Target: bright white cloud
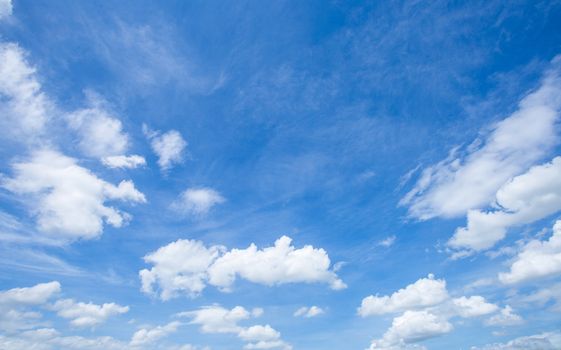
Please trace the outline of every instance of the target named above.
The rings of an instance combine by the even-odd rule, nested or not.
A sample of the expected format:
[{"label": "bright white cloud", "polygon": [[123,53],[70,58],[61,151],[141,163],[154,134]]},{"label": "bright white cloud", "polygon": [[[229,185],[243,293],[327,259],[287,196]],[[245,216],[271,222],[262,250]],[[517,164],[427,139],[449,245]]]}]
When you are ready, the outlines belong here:
[{"label": "bright white cloud", "polygon": [[0,305],[40,305],[45,303],[54,295],[60,292],[61,288],[60,283],[56,281],[38,284],[32,287],[16,288],[0,292]]},{"label": "bright white cloud", "polygon": [[154,294],[158,292],[154,287],[159,286],[160,299],[167,300],[181,293],[194,297],[201,293],[207,283],[223,290],[229,290],[238,276],[249,281],[270,286],[288,283],[327,283],[335,290],[347,287],[330,268],[330,260],[325,250],[308,246],[298,249],[291,245],[290,237],[283,236],[276,241],[274,246],[260,250],[253,243],[247,249],[233,249],[228,251],[222,246],[205,247],[201,242],[189,240],[179,240],[161,248],[145,257],[145,261],[154,265],[154,267],[140,271],[140,277],[142,281],[142,289],[145,293]]},{"label": "bright white cloud", "polygon": [[496,312],[498,310],[498,306],[494,304],[487,302],[484,297],[479,296],[475,296],[467,297],[463,296],[458,298],[453,299],[452,302],[455,307],[456,311],[458,315],[465,318],[476,317]]},{"label": "bright white cloud", "polygon": [[521,324],[523,321],[522,317],[515,313],[513,309],[507,304],[503,309],[501,309],[499,313],[489,318],[486,322],[487,325],[492,326],[512,326]]},{"label": "bright white cloud", "polygon": [[207,270],[212,263],[225,248],[220,246],[213,246],[207,249],[202,242],[190,240],[181,240],[181,239],[160,248],[144,257],[145,262],[155,265],[150,270],[146,269],[140,270],[140,275],[142,283],[142,291],[149,294],[154,294],[158,292],[154,289],[155,285],[159,287],[159,295],[162,300],[167,300],[176,296],[180,293],[184,293],[192,297],[199,295],[205,287],[208,276]]},{"label": "bright white cloud", "polygon": [[147,165],[144,157],[137,155],[124,156],[123,154],[118,156],[110,156],[102,158],[102,162],[106,167],[111,168],[135,168]]},{"label": "bright white cloud", "polygon": [[471,350],[556,350],[561,348],[561,332],[558,331],[554,332],[548,332],[536,335],[526,336],[517,338],[506,343],[501,343],[491,344],[481,347],[472,347]]},{"label": "bright white cloud", "polygon": [[549,239],[544,241],[536,240],[532,240],[525,245],[518,254],[511,265],[509,272],[499,274],[499,280],[504,283],[511,284],[561,274],[561,220],[558,220],[553,227],[553,233]]},{"label": "bright white cloud", "polygon": [[558,121],[561,107],[561,57],[556,57],[552,62],[551,67],[546,73],[539,88],[521,100],[517,109],[512,115],[496,124],[478,148],[474,142],[464,157],[458,155],[458,150],[452,152],[448,158],[424,170],[414,188],[399,202],[409,207],[409,216],[425,220],[435,217],[453,217],[465,214],[467,210],[484,207],[490,203],[498,188],[511,178],[523,172],[546,155],[559,140],[555,125]]},{"label": "bright white cloud", "polygon": [[130,219],[130,215],[119,210],[105,205],[105,201],[112,200],[127,201],[133,203],[142,203],[146,202],[144,195],[136,189],[131,181],[123,181],[116,186],[100,179],[87,169],[78,165],[75,159],[67,157],[60,153],[50,150],[42,150],[34,153],[29,160],[12,164],[15,176],[11,178],[4,178],[1,186],[12,192],[33,199],[28,201],[32,211],[37,217],[38,226],[40,230],[56,238],[65,239],[91,239],[99,236],[103,229],[103,222],[119,228]]},{"label": "bright white cloud", "polygon": [[125,350],[129,348],[123,343],[109,336],[104,336],[92,338],[88,338],[80,336],[64,336],[54,329],[50,328],[40,328],[23,332],[15,336],[0,336],[0,348],[4,350],[18,350],[22,349],[45,350],[97,350],[101,349],[110,350]]},{"label": "bright white cloud", "polygon": [[99,104],[91,108],[83,109],[70,114],[68,117],[69,126],[78,133],[80,139],[78,144],[82,152],[88,156],[98,158],[121,155],[127,151],[129,141],[127,136],[122,129],[122,124],[120,120],[113,116]]},{"label": "bright white cloud", "polygon": [[10,0],[0,0],[0,20],[4,19],[12,15],[13,6],[12,5],[12,1]]},{"label": "bright white cloud", "polygon": [[71,299],[65,299],[63,300],[58,300],[52,307],[53,311],[57,311],[58,316],[71,320],[70,322],[73,326],[80,327],[93,327],[106,321],[111,316],[127,313],[129,310],[129,306],[123,306],[113,303],[105,303],[101,305],[90,303],[76,302]]},{"label": "bright white cloud", "polygon": [[313,306],[309,307],[304,306],[295,311],[294,316],[297,317],[301,317],[310,318],[318,316],[325,313],[325,311],[321,308],[317,306]]},{"label": "bright white cloud", "polygon": [[389,247],[393,245],[395,242],[396,238],[395,234],[384,239],[379,242],[378,241],[378,245],[385,247]]},{"label": "bright white cloud", "polygon": [[177,316],[191,318],[191,324],[199,325],[202,333],[226,333],[237,334],[238,337],[247,343],[243,349],[277,349],[290,350],[293,348],[281,339],[281,334],[269,325],[256,325],[248,327],[243,327],[239,325],[241,321],[260,316],[262,309],[255,309],[251,312],[240,306],[236,306],[230,310],[224,308],[218,305],[212,305],[193,311],[179,313]]},{"label": "bright white cloud", "polygon": [[443,280],[435,280],[433,275],[429,274],[428,278],[423,278],[394,293],[390,296],[375,296],[371,295],[363,299],[361,305],[358,310],[359,315],[363,317],[388,313],[398,312],[413,308],[425,307],[435,305],[441,303],[449,298],[446,288],[446,282]]},{"label": "bright white cloud", "polygon": [[[11,136],[18,139],[33,142],[37,136],[41,135],[44,131],[45,124],[49,121],[53,106],[41,89],[41,85],[37,77],[36,70],[27,62],[25,52],[17,44],[9,43],[0,43],[0,112],[1,117],[0,124],[5,136]],[[11,10],[11,1],[1,0],[0,5],[0,20],[4,11]]]},{"label": "bright white cloud", "polygon": [[496,195],[496,206],[501,209],[488,212],[477,210],[469,210],[467,218],[467,227],[458,229],[448,244],[455,248],[464,248],[479,250],[490,248],[498,241],[504,238],[508,227],[518,225],[530,223],[548,216],[561,210],[561,157],[556,157],[549,163],[532,167],[527,173],[515,177],[500,188]]},{"label": "bright white cloud", "polygon": [[218,204],[225,202],[225,198],[218,192],[210,188],[206,188],[190,188],[184,191],[172,205],[173,209],[180,213],[196,216],[199,216],[207,214],[211,208]]},{"label": "bright white cloud", "polygon": [[183,155],[184,151],[187,146],[187,142],[184,140],[179,132],[175,130],[171,130],[163,134],[159,132],[150,130],[146,125],[143,125],[144,132],[150,141],[151,147],[158,157],[158,164],[163,171],[169,170],[173,165],[181,163],[183,160]]},{"label": "bright white cloud", "polygon": [[381,339],[373,341],[369,349],[382,349],[386,350],[393,349],[398,349],[408,344],[435,337],[452,331],[453,327],[447,320],[424,310],[422,311],[407,311],[398,317],[394,318],[391,326],[386,332]]},{"label": "bright white cloud", "polygon": [[181,323],[177,321],[174,321],[162,326],[158,326],[151,328],[144,328],[140,329],[133,334],[130,344],[133,347],[143,346],[154,343],[158,340],[163,338],[177,331],[177,330]]}]

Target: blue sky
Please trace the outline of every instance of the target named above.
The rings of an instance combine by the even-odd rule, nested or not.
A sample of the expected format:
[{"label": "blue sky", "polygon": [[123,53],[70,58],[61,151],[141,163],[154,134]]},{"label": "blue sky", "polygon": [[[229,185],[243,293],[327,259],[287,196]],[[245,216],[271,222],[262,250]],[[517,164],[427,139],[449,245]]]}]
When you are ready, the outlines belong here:
[{"label": "blue sky", "polygon": [[557,1],[476,2],[240,1],[36,1],[0,0],[0,307],[0,349],[163,349],[167,350],[238,349],[561,349],[561,65],[561,3]]}]

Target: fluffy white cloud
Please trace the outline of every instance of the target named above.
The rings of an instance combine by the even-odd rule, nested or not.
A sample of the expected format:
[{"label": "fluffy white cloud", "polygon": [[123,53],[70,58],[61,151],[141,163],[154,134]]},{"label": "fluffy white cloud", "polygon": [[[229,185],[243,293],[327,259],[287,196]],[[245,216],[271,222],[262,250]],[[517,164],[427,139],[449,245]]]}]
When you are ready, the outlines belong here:
[{"label": "fluffy white cloud", "polygon": [[59,300],[51,307],[59,316],[63,318],[71,319],[70,323],[74,326],[79,327],[92,327],[104,322],[111,316],[125,313],[129,311],[129,306],[123,306],[113,303],[105,303],[101,305],[90,303],[76,302],[71,299],[65,299],[63,300]]},{"label": "fluffy white cloud", "polygon": [[150,130],[146,125],[143,125],[143,131],[150,141],[152,149],[158,157],[158,164],[163,171],[169,170],[173,165],[181,163],[183,160],[183,155],[184,151],[187,146],[187,142],[184,140],[179,132],[175,130],[171,130],[163,134],[159,132]]},{"label": "fluffy white cloud", "polygon": [[423,278],[394,293],[390,296],[375,296],[371,295],[363,299],[361,305],[358,310],[359,315],[363,317],[388,313],[392,313],[402,311],[413,308],[425,307],[435,305],[441,303],[449,298],[446,288],[446,282],[443,280],[435,280],[434,275],[430,274],[427,278]]},{"label": "fluffy white cloud", "polygon": [[416,342],[441,335],[452,331],[453,327],[447,320],[431,313],[425,310],[421,311],[407,311],[398,317],[394,318],[391,326],[386,332],[381,339],[372,341],[370,349],[395,349],[403,345]]},{"label": "fluffy white cloud", "polygon": [[180,317],[189,317],[192,319],[190,323],[195,324],[200,326],[200,330],[204,333],[239,333],[244,329],[237,324],[243,320],[249,319],[252,315],[250,312],[241,306],[237,306],[229,310],[217,305],[212,305],[193,311],[182,312],[177,315]]},{"label": "fluffy white cloud", "polygon": [[212,207],[225,201],[225,198],[218,192],[210,188],[206,188],[190,188],[184,191],[172,205],[173,209],[181,213],[190,215],[199,216],[207,214]]},{"label": "fluffy white cloud", "polygon": [[237,334],[238,337],[247,343],[243,349],[280,349],[289,350],[293,348],[281,339],[281,334],[269,325],[256,325],[248,327],[243,327],[238,324],[241,321],[260,316],[262,309],[255,309],[251,312],[240,306],[236,306],[230,310],[224,308],[218,305],[212,305],[193,311],[183,312],[178,314],[179,317],[187,317],[191,318],[191,324],[199,325],[202,333],[228,333]]},{"label": "fluffy white cloud", "polygon": [[306,307],[306,306],[298,309],[294,314],[295,317],[301,317],[310,318],[318,316],[325,313],[325,311],[321,308],[316,306]]},{"label": "fluffy white cloud", "polygon": [[146,165],[146,161],[144,157],[137,155],[132,155],[128,156],[122,155],[116,156],[110,156],[102,158],[102,162],[106,167],[111,168],[135,168]]},{"label": "fluffy white cloud", "polygon": [[550,310],[557,312],[561,312],[561,283],[556,283],[552,285],[544,288],[541,288],[534,292],[528,295],[521,297],[520,301],[524,303],[528,303],[537,304],[543,306],[549,302],[553,300],[553,305],[551,305]]},{"label": "fluffy white cloud", "polygon": [[99,158],[121,155],[127,151],[129,141],[127,136],[122,129],[122,124],[120,120],[111,115],[111,114],[99,104],[91,108],[83,109],[70,114],[67,117],[69,126],[78,133],[80,138],[78,144],[82,152],[87,155],[92,157]]},{"label": "fluffy white cloud", "polygon": [[491,326],[511,326],[518,325],[523,323],[523,319],[518,315],[514,311],[508,304],[502,309],[501,309],[499,313],[489,318],[486,323]]},{"label": "fluffy white cloud", "polygon": [[144,257],[145,262],[155,265],[150,270],[146,269],[140,270],[140,275],[142,283],[142,291],[149,294],[157,293],[153,285],[159,286],[160,296],[161,300],[167,300],[176,296],[180,293],[185,293],[192,297],[199,295],[205,287],[208,276],[207,270],[225,248],[220,246],[213,246],[207,249],[202,242],[191,240],[181,240],[181,239],[160,248]]},{"label": "fluffy white cloud", "polygon": [[158,326],[151,328],[144,328],[140,329],[133,334],[130,344],[133,347],[144,346],[153,343],[158,340],[167,336],[172,333],[176,332],[181,323],[177,321],[174,321],[162,326]]},{"label": "fluffy white cloud", "polygon": [[458,151],[452,152],[448,158],[424,170],[414,188],[399,202],[409,207],[409,215],[424,220],[439,216],[444,217],[452,217],[463,215],[467,210],[487,206],[491,201],[498,188],[511,178],[523,172],[530,166],[544,157],[558,141],[557,129],[554,125],[558,122],[561,105],[561,57],[556,57],[552,62],[551,67],[546,73],[539,88],[521,100],[517,109],[512,115],[496,124],[485,140],[478,140],[481,144],[473,143],[464,157],[457,155]]},{"label": "fluffy white cloud", "polygon": [[43,350],[97,350],[101,349],[110,350],[125,350],[129,348],[123,343],[111,337],[107,336],[92,338],[88,338],[80,336],[64,336],[54,329],[50,328],[40,328],[23,332],[15,336],[0,336],[0,348],[4,350],[18,350],[22,349]]},{"label": "fluffy white cloud", "polygon": [[212,246],[208,248],[198,241],[186,240],[179,240],[161,248],[145,257],[145,261],[154,265],[151,269],[144,269],[139,273],[142,283],[142,290],[146,293],[153,294],[157,292],[155,286],[159,286],[160,296],[163,300],[167,300],[181,293],[185,293],[193,297],[201,293],[207,283],[218,287],[223,290],[229,290],[238,276],[249,281],[270,286],[287,283],[314,283],[321,282],[330,284],[332,289],[341,289],[347,287],[330,268],[330,260],[325,250],[308,246],[298,249],[291,245],[290,237],[283,236],[275,242],[274,246],[260,250],[253,243],[247,249],[234,249],[227,251],[223,246]]},{"label": "fluffy white cloud", "polygon": [[501,209],[488,212],[477,210],[469,210],[467,218],[467,227],[458,229],[448,244],[455,248],[464,248],[479,250],[490,248],[498,241],[504,238],[508,227],[518,225],[530,223],[548,216],[561,210],[561,157],[556,157],[549,163],[532,167],[524,174],[515,177],[500,188],[496,195],[496,206]]},{"label": "fluffy white cloud", "polygon": [[456,311],[460,316],[465,318],[476,317],[489,314],[498,311],[498,306],[494,304],[487,302],[483,297],[479,296],[475,296],[467,297],[463,296],[458,298],[453,299],[452,302],[454,304]]},{"label": "fluffy white cloud", "polygon": [[[36,137],[42,134],[53,110],[53,105],[42,91],[40,82],[37,77],[35,68],[27,62],[25,52],[17,44],[9,43],[0,43],[0,116],[1,114],[0,124],[5,136],[13,137],[19,140],[34,141]],[[9,10],[11,13],[11,1],[2,0],[0,4],[0,17]]]},{"label": "fluffy white cloud", "polygon": [[428,278],[423,278],[394,293],[390,296],[371,296],[364,298],[358,310],[359,315],[364,317],[389,313],[404,312],[399,316],[394,318],[391,326],[380,339],[375,339],[371,344],[370,349],[396,350],[409,349],[424,349],[424,347],[413,343],[426,339],[434,337],[451,331],[453,327],[449,320],[457,317],[470,318],[496,313],[499,309],[497,305],[489,303],[481,296],[451,298],[446,288],[446,282],[442,280],[435,280],[433,275],[429,274]]},{"label": "fluffy white cloud", "polygon": [[482,347],[472,347],[471,350],[555,350],[561,348],[561,332],[558,331],[554,332],[548,332],[536,335],[520,337],[505,343],[490,344]]},{"label": "fluffy white cloud", "polygon": [[561,220],[558,220],[553,227],[553,233],[549,239],[544,241],[536,240],[532,240],[525,245],[518,254],[511,265],[509,272],[499,274],[499,280],[504,283],[510,284],[561,274]]},{"label": "fluffy white cloud", "polygon": [[16,288],[0,292],[0,305],[40,305],[45,303],[54,295],[60,292],[61,288],[60,283],[56,281],[38,284],[32,287]]},{"label": "fluffy white cloud", "polygon": [[7,17],[11,16],[13,7],[12,5],[12,1],[10,0],[0,0],[0,20],[7,18]]},{"label": "fluffy white cloud", "polygon": [[104,222],[115,227],[120,227],[130,219],[129,215],[104,204],[108,200],[118,200],[144,204],[146,200],[143,194],[136,189],[131,181],[123,181],[116,186],[100,179],[87,169],[79,166],[75,160],[55,151],[49,150],[42,150],[34,153],[30,159],[12,165],[15,174],[14,178],[4,178],[2,182],[3,187],[14,193],[32,198],[29,202],[31,209],[36,216],[39,229],[55,238],[66,239],[89,239],[97,237],[101,234]]}]

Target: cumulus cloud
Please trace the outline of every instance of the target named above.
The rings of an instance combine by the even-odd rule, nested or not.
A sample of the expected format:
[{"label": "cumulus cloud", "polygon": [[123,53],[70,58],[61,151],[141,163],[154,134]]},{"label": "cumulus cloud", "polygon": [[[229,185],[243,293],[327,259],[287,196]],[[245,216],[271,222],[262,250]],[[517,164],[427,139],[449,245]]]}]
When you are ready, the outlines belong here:
[{"label": "cumulus cloud", "polygon": [[409,207],[409,215],[422,220],[438,217],[455,217],[465,214],[468,209],[481,208],[489,204],[497,190],[512,177],[520,174],[537,161],[543,158],[558,142],[557,124],[561,107],[561,57],[556,57],[551,64],[551,68],[546,72],[539,88],[526,96],[520,102],[518,108],[513,114],[496,124],[484,140],[478,140],[481,145],[477,147],[477,142],[472,145],[463,157],[456,148],[448,158],[424,170],[420,178],[412,190],[399,203]]},{"label": "cumulus cloud", "polygon": [[499,313],[489,318],[486,322],[487,325],[494,326],[512,326],[521,324],[523,321],[522,317],[516,314],[512,308],[508,304],[502,309],[501,309]]},{"label": "cumulus cloud", "polygon": [[363,317],[388,313],[392,313],[406,310],[412,308],[425,307],[435,305],[441,303],[449,298],[446,288],[446,282],[443,280],[435,280],[434,275],[430,274],[427,278],[423,278],[394,293],[390,296],[377,296],[371,295],[363,299],[361,305],[358,310],[359,315]]},{"label": "cumulus cloud", "polygon": [[[0,43],[0,112],[1,117],[0,126],[6,131],[3,135],[20,140],[35,141],[37,137],[44,133],[45,124],[49,121],[54,107],[42,90],[35,68],[28,63],[25,52],[17,44],[9,43]],[[3,12],[11,11],[11,1],[2,0],[0,4],[0,20]]]},{"label": "cumulus cloud", "polygon": [[81,151],[88,156],[98,158],[121,155],[127,151],[129,142],[128,137],[123,131],[121,121],[115,117],[98,103],[96,106],[71,113],[67,117],[69,126],[78,133],[79,137],[78,145]]},{"label": "cumulus cloud", "polygon": [[150,141],[151,147],[158,157],[158,164],[163,171],[166,171],[172,168],[176,164],[183,162],[183,155],[184,151],[187,146],[187,142],[184,140],[179,132],[174,129],[162,134],[160,132],[151,130],[145,125],[143,125],[144,132]]},{"label": "cumulus cloud", "polygon": [[147,165],[144,157],[137,155],[132,155],[128,156],[122,155],[116,156],[110,156],[102,158],[102,162],[106,167],[111,168],[135,168]]},{"label": "cumulus cloud", "polygon": [[388,296],[369,296],[363,299],[361,306],[357,310],[362,317],[392,313],[402,313],[401,315],[394,317],[391,327],[387,330],[381,338],[373,340],[369,349],[399,350],[404,349],[424,349],[424,347],[413,343],[450,332],[453,328],[450,320],[457,317],[470,318],[496,313],[500,308],[496,305],[488,302],[481,296],[463,296],[455,298],[450,297],[444,280],[437,280],[431,273],[427,278],[423,278]]},{"label": "cumulus cloud", "polygon": [[130,342],[131,347],[135,347],[142,346],[154,343],[158,340],[167,336],[172,333],[176,332],[181,323],[177,321],[174,321],[162,326],[141,328],[134,333]]},{"label": "cumulus cloud", "polygon": [[184,312],[178,314],[179,317],[187,317],[191,318],[191,324],[199,325],[202,333],[226,333],[237,334],[238,337],[247,343],[243,349],[279,349],[290,350],[293,348],[281,339],[281,334],[269,325],[255,325],[247,327],[240,326],[239,322],[258,316],[262,313],[262,309],[255,309],[251,312],[240,306],[237,306],[229,310],[218,305],[212,305],[197,310]]},{"label": "cumulus cloud", "polygon": [[43,150],[34,152],[30,159],[12,164],[15,177],[3,179],[2,186],[13,193],[33,199],[28,201],[32,211],[37,218],[38,229],[56,238],[73,240],[79,238],[90,239],[100,236],[105,223],[119,228],[130,219],[130,215],[112,207],[105,205],[107,200],[117,200],[135,203],[142,203],[146,202],[144,195],[136,189],[131,181],[122,181],[117,186],[100,179],[87,169],[78,165],[76,160],[53,150]]},{"label": "cumulus cloud", "polygon": [[558,220],[553,227],[553,233],[549,239],[544,241],[535,239],[527,243],[521,250],[515,258],[510,267],[510,271],[499,274],[499,281],[507,284],[518,283],[530,280],[552,276],[561,274],[561,220]]},{"label": "cumulus cloud", "polygon": [[467,216],[467,227],[459,228],[448,244],[455,248],[466,248],[474,250],[483,250],[491,247],[505,236],[508,227],[518,225],[530,223],[546,217],[561,210],[561,157],[557,157],[548,163],[532,167],[524,174],[515,177],[500,188],[497,192],[495,205],[499,210],[492,211],[470,210]]},{"label": "cumulus cloud", "polygon": [[127,313],[129,310],[129,306],[123,306],[113,303],[106,303],[99,305],[92,303],[76,302],[71,299],[65,299],[63,300],[58,300],[52,307],[53,311],[57,311],[58,316],[71,320],[70,322],[73,326],[80,327],[93,327],[106,321],[111,316]]},{"label": "cumulus cloud", "polygon": [[228,251],[222,246],[205,247],[202,242],[189,240],[179,240],[161,248],[145,257],[145,261],[154,265],[150,270],[146,269],[141,270],[139,274],[142,282],[142,290],[147,294],[157,294],[155,287],[159,287],[160,298],[167,300],[183,292],[192,297],[197,296],[209,284],[217,287],[224,291],[229,291],[238,276],[248,281],[269,286],[290,283],[328,283],[332,289],[338,290],[347,287],[330,268],[330,260],[325,250],[308,245],[298,249],[291,245],[292,241],[289,237],[283,236],[276,241],[274,246],[261,249],[252,244],[247,249],[233,249]]},{"label": "cumulus cloud", "polygon": [[45,303],[54,295],[60,292],[61,288],[60,283],[56,281],[38,284],[32,287],[16,288],[0,292],[0,306],[7,305],[40,305]]},{"label": "cumulus cloud", "polygon": [[453,327],[447,320],[431,313],[425,310],[421,311],[407,311],[400,316],[394,319],[390,328],[386,331],[381,339],[373,341],[369,349],[382,349],[386,350],[393,349],[398,349],[401,345],[405,345],[441,335],[452,331]]},{"label": "cumulus cloud", "polygon": [[517,338],[506,343],[499,343],[486,345],[482,347],[472,347],[471,350],[555,350],[561,348],[561,332],[557,331],[553,332],[548,332],[540,334],[521,337]]},{"label": "cumulus cloud", "polygon": [[318,316],[325,313],[325,312],[322,308],[315,306],[308,307],[304,306],[295,311],[294,316],[297,317],[301,317],[310,318]]},{"label": "cumulus cloud", "polygon": [[220,193],[213,189],[204,187],[202,188],[190,188],[184,191],[172,205],[172,208],[178,212],[184,214],[196,216],[201,216],[207,214],[211,208],[218,204],[225,202],[225,198]]}]

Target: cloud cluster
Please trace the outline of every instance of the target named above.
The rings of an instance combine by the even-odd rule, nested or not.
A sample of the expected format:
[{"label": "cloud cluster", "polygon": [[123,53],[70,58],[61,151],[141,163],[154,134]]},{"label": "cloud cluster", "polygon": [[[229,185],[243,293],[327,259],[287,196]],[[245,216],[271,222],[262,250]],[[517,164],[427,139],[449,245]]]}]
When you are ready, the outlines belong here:
[{"label": "cloud cluster", "polygon": [[390,327],[381,338],[373,340],[369,349],[393,350],[406,349],[423,349],[424,347],[414,343],[451,332],[454,328],[451,320],[455,318],[473,318],[488,315],[492,315],[485,323],[491,326],[506,326],[518,324],[523,320],[508,305],[501,309],[496,305],[488,302],[481,296],[463,296],[452,299],[446,288],[446,281],[435,279],[433,275],[429,275],[395,292],[389,296],[369,296],[363,299],[361,306],[357,310],[358,314],[364,317],[386,314],[400,314],[394,318]]},{"label": "cloud cluster", "polygon": [[129,310],[129,306],[123,306],[113,303],[106,303],[99,305],[92,303],[77,302],[71,299],[62,299],[64,300],[59,300],[52,306],[52,310],[56,311],[59,316],[66,319],[70,319],[71,325],[78,327],[92,327],[105,322],[110,316],[127,313]]},{"label": "cloud cluster", "polygon": [[321,308],[319,307],[314,305],[314,306],[307,307],[307,306],[302,307],[295,311],[294,316],[297,317],[311,318],[314,317],[324,314],[326,312]]},{"label": "cloud cluster", "polygon": [[409,206],[409,215],[422,220],[438,217],[453,217],[465,214],[467,210],[486,206],[491,202],[496,191],[512,177],[518,175],[545,156],[559,140],[556,125],[561,107],[561,57],[557,57],[552,62],[550,70],[546,73],[539,88],[521,100],[517,110],[511,115],[495,125],[485,140],[478,140],[480,147],[475,142],[465,156],[459,155],[457,149],[452,152],[448,158],[424,170],[414,188],[401,200],[401,205]]},{"label": "cloud cluster", "polygon": [[520,337],[505,343],[499,343],[486,345],[482,347],[472,347],[471,350],[555,350],[561,348],[561,332],[557,331],[553,332],[548,332],[540,334],[528,336]]},{"label": "cloud cluster", "polygon": [[229,310],[218,305],[212,305],[197,310],[184,312],[177,315],[180,317],[187,317],[191,319],[191,324],[199,325],[201,333],[209,333],[236,334],[242,340],[246,342],[244,349],[274,349],[291,350],[292,347],[281,339],[281,334],[269,325],[256,325],[245,327],[238,324],[242,321],[247,320],[253,317],[259,317],[262,313],[262,309],[255,309],[250,312],[241,306],[237,306]]},{"label": "cloud cluster", "polygon": [[510,267],[510,272],[499,273],[499,280],[504,283],[508,284],[519,283],[535,279],[544,278],[561,274],[561,220],[558,220],[553,227],[553,232],[551,236],[548,240],[542,241],[535,239],[527,243],[520,251],[514,259]]},{"label": "cloud cluster", "polygon": [[135,188],[131,181],[122,181],[116,186],[99,178],[86,168],[80,166],[75,159],[65,156],[57,151],[47,150],[41,150],[34,153],[29,159],[12,164],[14,177],[2,179],[1,185],[10,191],[31,200],[28,202],[31,210],[37,218],[38,229],[54,237],[65,240],[84,239],[90,239],[100,236],[105,223],[119,228],[130,219],[130,215],[104,203],[110,200],[118,200],[133,203],[142,203],[146,202],[145,196]]},{"label": "cloud cluster", "polygon": [[158,161],[157,162],[162,171],[167,171],[175,165],[183,162],[183,154],[187,146],[187,142],[183,138],[179,132],[175,130],[171,130],[164,133],[163,134],[158,131],[150,130],[147,125],[143,125],[143,130],[146,136],[150,141],[151,148],[158,157]]},{"label": "cloud cluster", "polygon": [[145,261],[154,265],[151,269],[144,269],[139,272],[142,283],[142,291],[151,294],[157,294],[156,285],[159,289],[160,299],[166,300],[183,293],[193,297],[201,293],[207,284],[215,286],[224,291],[230,290],[237,277],[242,278],[251,282],[270,286],[289,283],[328,283],[331,288],[337,290],[347,287],[330,267],[331,263],[325,250],[308,245],[298,249],[291,245],[292,241],[288,236],[283,236],[276,241],[274,246],[260,249],[254,244],[245,249],[233,249],[228,252],[224,246],[205,247],[202,242],[190,240],[180,240],[171,243],[144,257]]}]

